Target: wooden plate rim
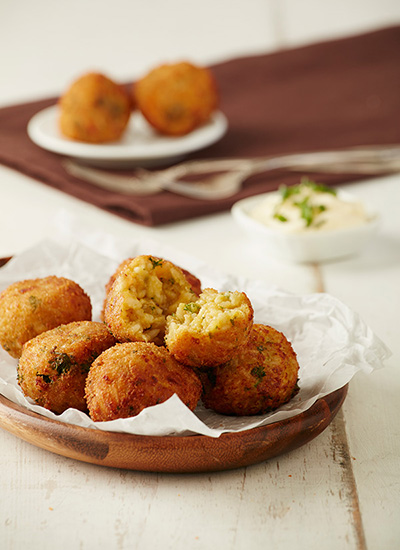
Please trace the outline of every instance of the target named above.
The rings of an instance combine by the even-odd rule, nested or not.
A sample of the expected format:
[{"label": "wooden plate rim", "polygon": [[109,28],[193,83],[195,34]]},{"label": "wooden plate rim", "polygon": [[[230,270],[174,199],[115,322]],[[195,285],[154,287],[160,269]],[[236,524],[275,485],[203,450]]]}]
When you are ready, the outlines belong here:
[{"label": "wooden plate rim", "polygon": [[225,470],[251,465],[293,450],[312,440],[326,428],[342,406],[348,391],[348,384],[316,401],[309,409],[296,416],[264,426],[238,432],[223,433],[218,439],[202,435],[174,436],[147,436],[105,431],[82,427],[47,418],[11,401],[0,394],[0,427],[6,430],[29,443],[60,455],[85,462],[117,468],[155,472],[186,473]]}]

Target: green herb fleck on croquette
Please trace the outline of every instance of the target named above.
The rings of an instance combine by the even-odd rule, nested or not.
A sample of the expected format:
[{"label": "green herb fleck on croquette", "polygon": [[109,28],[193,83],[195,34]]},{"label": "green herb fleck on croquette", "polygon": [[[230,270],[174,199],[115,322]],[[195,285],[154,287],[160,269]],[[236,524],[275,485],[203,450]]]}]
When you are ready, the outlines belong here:
[{"label": "green herb fleck on croquette", "polygon": [[41,300],[35,296],[34,295],[30,295],[28,299],[31,306],[33,310],[36,310],[39,305],[41,302]]},{"label": "green herb fleck on croquette", "polygon": [[251,370],[251,375],[258,379],[254,387],[257,387],[260,382],[261,382],[262,378],[266,376],[266,374],[262,365],[258,365]]},{"label": "green herb fleck on croquette", "polygon": [[64,353],[55,352],[55,357],[49,361],[49,365],[60,375],[64,374],[70,370],[73,364],[73,360],[68,354]]}]

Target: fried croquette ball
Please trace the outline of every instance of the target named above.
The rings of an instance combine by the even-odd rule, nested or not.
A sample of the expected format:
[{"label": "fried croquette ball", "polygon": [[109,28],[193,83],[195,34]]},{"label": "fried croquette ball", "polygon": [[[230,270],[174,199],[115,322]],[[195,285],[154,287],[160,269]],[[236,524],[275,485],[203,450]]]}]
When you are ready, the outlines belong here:
[{"label": "fried croquette ball", "polygon": [[176,393],[181,400],[193,411],[200,398],[202,387],[199,378],[191,369],[180,364],[170,355],[166,349],[151,343],[137,342],[131,342],[116,345],[100,355],[92,365],[86,383],[86,398],[90,417],[95,421],[105,421],[135,416],[141,412],[144,408],[164,402]]},{"label": "fried croquette ball", "polygon": [[19,358],[21,354],[23,345],[32,338],[43,332],[62,324],[83,320],[92,320],[92,308],[90,298],[77,283],[66,278],[53,276],[43,278],[31,279],[13,283],[0,294],[0,344],[12,357]]},{"label": "fried croquette ball", "polygon": [[129,94],[124,88],[102,74],[96,73],[88,73],[76,80],[60,99],[59,104],[60,110],[59,125],[62,133],[67,137],[74,140],[92,143],[103,143],[118,140],[125,130],[129,121],[131,112],[131,100]]},{"label": "fried croquette ball", "polygon": [[218,104],[218,95],[215,80],[209,69],[196,66],[187,62],[161,65],[152,70],[134,85],[134,95],[137,106],[150,125],[163,134],[175,136],[187,134],[208,120]]},{"label": "fried croquette ball", "polygon": [[[134,258],[132,257],[126,259],[121,263],[105,285],[105,293],[106,295],[103,306],[103,309],[101,313],[101,317],[104,321],[104,312],[105,306],[107,299],[108,294],[115,280],[124,267],[130,263]],[[201,281],[194,275],[190,272],[182,268],[180,268],[185,276],[192,289],[195,294],[199,296],[201,292]]]},{"label": "fried croquette ball", "polygon": [[222,292],[209,288],[203,291],[198,300],[188,303],[183,303],[179,305],[175,314],[167,318],[167,327],[165,339],[167,348],[178,361],[195,368],[213,367],[230,360],[238,348],[246,342],[253,323],[253,308],[247,295],[243,292],[234,291]]},{"label": "fried croquette ball", "polygon": [[200,375],[203,385],[203,392],[202,399],[205,406],[221,414],[238,416],[262,414],[272,411],[290,400],[298,391],[297,383],[299,366],[296,355],[290,343],[282,333],[268,326],[258,324],[254,324],[248,341],[229,362]]},{"label": "fried croquette ball", "polygon": [[87,321],[81,321],[62,325],[41,334],[25,344],[17,367],[18,377],[18,382],[24,394],[40,405],[59,415],[68,408],[75,408],[85,412],[87,408],[85,397],[85,386],[86,378],[92,363],[103,351],[115,344],[115,339],[103,323]]},{"label": "fried croquette ball", "polygon": [[139,341],[146,342],[153,342],[159,345],[163,344],[165,331],[166,317],[174,312],[181,302],[187,303],[197,298],[181,269],[167,260],[146,255],[136,257],[125,265],[117,275],[106,298],[104,313],[105,321],[111,331],[119,342]]},{"label": "fried croquette ball", "polygon": [[[193,291],[196,295],[200,295],[201,291],[201,281],[193,274],[185,269],[180,267],[181,270],[192,288]],[[128,265],[135,258],[131,257],[124,260],[117,268],[106,284],[105,287],[106,295],[108,294],[116,278],[126,265]]]}]

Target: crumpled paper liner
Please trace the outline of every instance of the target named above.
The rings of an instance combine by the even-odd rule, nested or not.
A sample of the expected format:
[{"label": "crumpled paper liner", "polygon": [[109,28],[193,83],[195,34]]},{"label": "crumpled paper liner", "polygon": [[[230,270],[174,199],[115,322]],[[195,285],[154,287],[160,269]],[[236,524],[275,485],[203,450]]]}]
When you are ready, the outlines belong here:
[{"label": "crumpled paper liner", "polygon": [[16,381],[16,361],[0,348],[0,393],[12,401],[49,418],[88,428],[152,436],[201,434],[215,438],[225,432],[236,432],[268,424],[295,416],[310,408],[316,400],[346,385],[358,371],[369,373],[381,367],[391,353],[385,345],[357,315],[337,299],[327,294],[295,295],[267,285],[261,281],[244,279],[221,273],[199,261],[162,244],[149,240],[119,242],[111,237],[98,234],[86,236],[85,243],[71,238],[65,243],[45,241],[14,258],[0,270],[0,291],[17,280],[54,275],[67,277],[77,282],[91,297],[93,309],[93,320],[99,320],[104,298],[104,286],[120,262],[125,258],[141,254],[151,254],[165,258],[190,271],[200,278],[203,288],[212,287],[220,291],[235,290],[245,291],[252,303],[255,313],[255,322],[267,324],[284,333],[291,342],[299,361],[299,392],[291,401],[272,413],[250,417],[231,417],[217,414],[200,405],[193,414],[175,394],[167,402],[145,409],[135,417],[105,422],[93,422],[86,414],[71,408],[58,416],[34,403],[23,395]]}]

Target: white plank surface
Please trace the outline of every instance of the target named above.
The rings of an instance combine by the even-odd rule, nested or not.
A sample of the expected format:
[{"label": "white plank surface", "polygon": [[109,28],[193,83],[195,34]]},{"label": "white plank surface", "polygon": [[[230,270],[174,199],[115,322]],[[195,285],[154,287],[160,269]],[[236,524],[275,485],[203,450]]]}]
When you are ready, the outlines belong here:
[{"label": "white plank surface", "polygon": [[216,546],[235,549],[272,548],[360,548],[351,483],[343,459],[338,428],[328,428],[316,441],[278,459],[232,472],[185,475],[162,475],[113,470],[81,463],[53,455],[22,442],[1,431],[1,463],[3,473],[7,468],[8,476],[2,482],[2,493],[9,496],[0,503],[1,517],[5,519],[0,536],[6,548],[54,548],[54,536],[59,548],[156,548],[210,548]]},{"label": "white plank surface", "polygon": [[369,377],[360,375],[351,384],[349,395],[344,407],[349,443],[354,460],[353,467],[357,482],[357,489],[360,500],[364,526],[369,548],[397,548],[400,540],[399,508],[400,496],[399,460],[400,456],[400,410],[398,398],[400,390],[399,362],[400,354],[400,343],[397,319],[400,308],[400,219],[399,215],[400,197],[399,193],[400,175],[382,180],[351,186],[351,191],[372,204],[382,215],[382,224],[380,234],[371,244],[366,254],[355,259],[330,265],[322,270],[326,289],[353,308],[389,346],[393,354],[384,369],[376,372]]},{"label": "white plank surface", "polygon": [[[52,233],[56,218],[67,209],[92,232],[100,228],[121,239],[152,237],[194,255],[223,270],[302,293],[325,289],[353,307],[394,352],[386,367],[370,376],[359,375],[353,380],[342,412],[325,432],[304,447],[266,463],[230,472],[195,475],[162,475],[105,469],[53,455],[0,430],[0,548],[7,550],[86,549],[197,549],[222,548],[229,550],[295,549],[393,550],[400,547],[400,427],[398,397],[400,390],[398,319],[400,292],[400,229],[398,211],[400,203],[400,182],[397,176],[350,186],[364,200],[369,200],[385,215],[380,235],[359,258],[327,264],[318,270],[309,266],[294,266],[273,261],[252,247],[227,213],[158,228],[144,228],[107,214],[0,165],[0,257],[18,253]],[[148,2],[75,0],[55,6],[50,0],[3,2],[0,7],[0,47],[2,54],[0,77],[0,105],[58,93],[72,77],[93,65],[120,78],[132,78],[165,57],[186,56],[204,62],[351,33],[400,21],[400,3],[394,0],[319,2],[315,0],[221,0]],[[218,249],[211,245],[218,236]]]}]

